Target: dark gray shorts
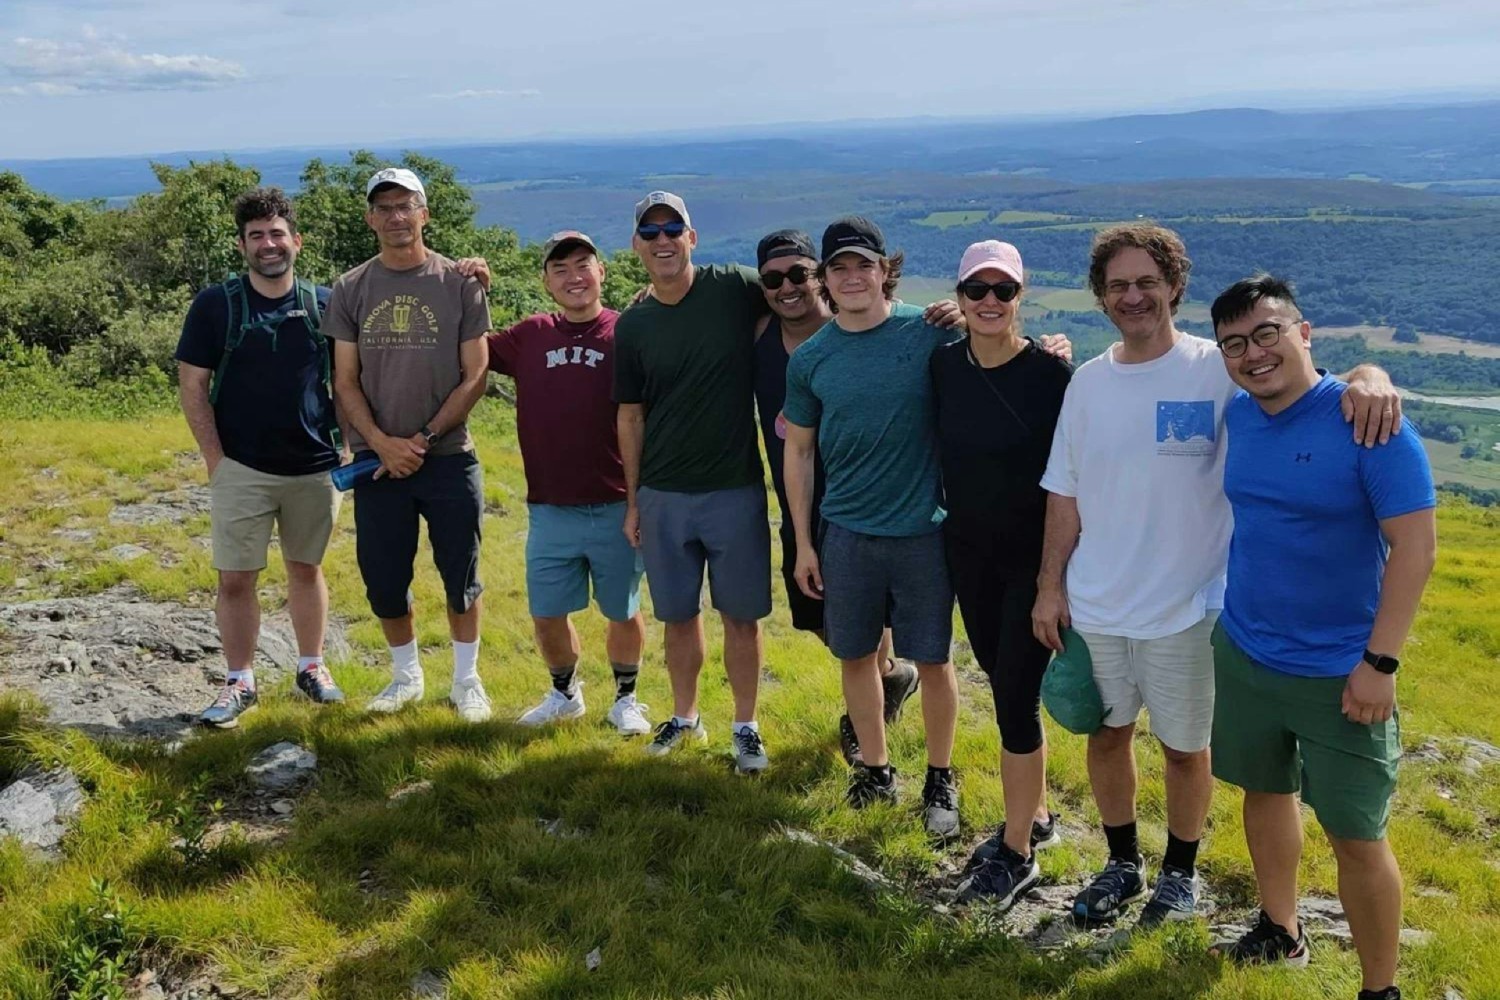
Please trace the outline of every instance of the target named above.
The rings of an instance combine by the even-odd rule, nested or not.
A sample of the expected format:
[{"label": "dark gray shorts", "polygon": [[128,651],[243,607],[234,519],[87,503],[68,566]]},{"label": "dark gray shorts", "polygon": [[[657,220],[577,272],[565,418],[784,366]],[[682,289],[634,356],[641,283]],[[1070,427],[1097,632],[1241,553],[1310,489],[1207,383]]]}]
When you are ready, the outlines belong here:
[{"label": "dark gray shorts", "polygon": [[886,622],[891,626],[894,656],[920,663],[944,663],[950,658],[953,601],[941,531],[912,537],[882,537],[853,532],[826,521],[819,557],[824,588],[825,639],[832,653],[842,660],[860,659],[877,651]]},{"label": "dark gray shorts", "polygon": [[695,493],[662,491],[643,487],[638,490],[641,548],[654,615],[662,622],[685,622],[699,613],[704,571],[707,567],[712,607],[730,618],[752,622],[768,616],[771,609],[770,540],[765,487],[751,486]]}]

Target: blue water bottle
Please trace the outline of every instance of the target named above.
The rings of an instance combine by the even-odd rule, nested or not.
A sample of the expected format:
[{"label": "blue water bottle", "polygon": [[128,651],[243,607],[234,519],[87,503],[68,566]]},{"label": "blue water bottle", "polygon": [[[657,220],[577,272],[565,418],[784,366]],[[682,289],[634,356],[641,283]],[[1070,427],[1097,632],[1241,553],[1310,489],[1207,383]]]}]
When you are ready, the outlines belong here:
[{"label": "blue water bottle", "polygon": [[381,467],[381,460],[377,457],[370,457],[334,469],[331,473],[332,482],[339,491],[347,491],[356,486],[372,481],[375,473]]}]

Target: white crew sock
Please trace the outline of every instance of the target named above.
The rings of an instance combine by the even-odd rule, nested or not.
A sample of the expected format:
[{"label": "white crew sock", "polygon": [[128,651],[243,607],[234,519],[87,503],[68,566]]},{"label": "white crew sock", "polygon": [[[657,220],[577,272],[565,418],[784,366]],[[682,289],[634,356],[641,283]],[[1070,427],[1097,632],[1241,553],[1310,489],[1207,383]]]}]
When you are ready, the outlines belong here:
[{"label": "white crew sock", "polygon": [[747,729],[758,733],[758,722],[753,720],[746,722],[741,722],[737,721],[733,723],[732,732],[738,732],[743,729]]},{"label": "white crew sock", "polygon": [[701,716],[690,719],[674,715],[673,719],[676,724],[688,728],[696,728],[698,727]]},{"label": "white crew sock", "polygon": [[452,641],[454,660],[453,687],[479,683],[477,664],[480,642],[477,638],[474,642],[463,642],[456,640]]},{"label": "white crew sock", "polygon": [[298,665],[298,674],[313,670],[323,665],[323,657],[319,655],[317,656],[299,656]]},{"label": "white crew sock", "polygon": [[401,646],[389,646],[393,664],[393,676],[395,680],[410,681],[416,681],[421,679],[423,675],[419,659],[418,641],[414,638],[409,642]]},{"label": "white crew sock", "polygon": [[248,667],[238,670],[228,670],[226,676],[226,684],[231,685],[237,682],[242,683],[247,689],[252,691],[256,689],[256,685],[253,668]]}]

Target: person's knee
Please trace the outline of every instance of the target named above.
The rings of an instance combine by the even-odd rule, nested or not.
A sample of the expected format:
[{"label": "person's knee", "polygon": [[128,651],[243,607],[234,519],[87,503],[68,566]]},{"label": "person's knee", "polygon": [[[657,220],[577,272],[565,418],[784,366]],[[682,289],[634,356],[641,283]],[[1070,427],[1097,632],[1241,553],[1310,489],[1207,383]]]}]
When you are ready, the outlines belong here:
[{"label": "person's knee", "polygon": [[1389,865],[1394,866],[1394,856],[1385,837],[1374,840],[1337,837],[1330,834],[1328,840],[1340,867],[1370,870],[1379,870]]},{"label": "person's knee", "polygon": [[535,634],[544,641],[559,638],[566,638],[569,626],[568,616],[533,616],[533,623]]},{"label": "person's knee", "polygon": [[1097,753],[1108,754],[1126,752],[1131,746],[1135,728],[1133,724],[1127,726],[1115,727],[1104,726],[1088,737],[1089,747]]},{"label": "person's knee", "polygon": [[1001,728],[1001,744],[1004,751],[1010,754],[1021,756],[1029,755],[1041,749],[1044,744],[1044,735],[1040,724],[1027,725],[1019,722],[1012,722]]},{"label": "person's knee", "polygon": [[1185,769],[1199,767],[1207,767],[1209,763],[1209,750],[1205,748],[1200,750],[1188,751],[1177,750],[1163,743],[1162,748],[1166,763],[1170,766]]},{"label": "person's knee", "polygon": [[320,582],[322,578],[322,570],[319,564],[309,563],[287,560],[285,566],[288,578],[292,583],[311,586]]},{"label": "person's knee", "polygon": [[221,599],[231,601],[254,599],[256,592],[256,588],[259,572],[253,571],[219,571],[219,579],[218,592]]},{"label": "person's knee", "polygon": [[758,634],[760,626],[758,620],[737,618],[721,613],[721,621],[726,637],[732,635],[738,638],[749,638]]}]

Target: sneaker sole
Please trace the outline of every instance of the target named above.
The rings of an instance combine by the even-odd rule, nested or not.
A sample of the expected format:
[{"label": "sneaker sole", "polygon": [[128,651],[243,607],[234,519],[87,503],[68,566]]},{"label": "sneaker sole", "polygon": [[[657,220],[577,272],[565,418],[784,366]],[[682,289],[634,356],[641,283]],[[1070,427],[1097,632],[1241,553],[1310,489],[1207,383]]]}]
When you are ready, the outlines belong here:
[{"label": "sneaker sole", "polygon": [[238,727],[239,723],[239,718],[248,712],[253,710],[258,706],[255,704],[251,704],[241,711],[239,715],[234,718],[221,722],[208,720],[200,716],[197,721],[198,725],[204,728],[217,729],[233,729]]},{"label": "sneaker sole", "polygon": [[584,718],[587,710],[581,710],[573,714],[563,715],[556,715],[546,719],[531,721],[526,721],[522,718],[517,718],[517,724],[529,728],[542,728],[546,726],[561,723],[574,722]]}]

